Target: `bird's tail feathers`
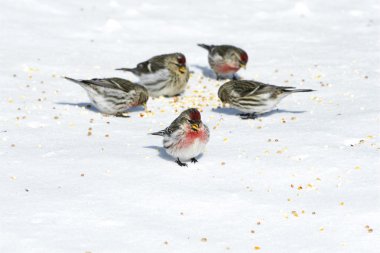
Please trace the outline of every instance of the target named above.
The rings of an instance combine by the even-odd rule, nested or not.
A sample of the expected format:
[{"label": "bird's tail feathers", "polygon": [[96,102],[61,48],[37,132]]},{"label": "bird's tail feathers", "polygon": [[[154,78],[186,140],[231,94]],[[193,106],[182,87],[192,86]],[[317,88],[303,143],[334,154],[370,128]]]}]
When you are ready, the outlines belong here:
[{"label": "bird's tail feathers", "polygon": [[136,72],[136,68],[118,68],[114,70],[118,70],[123,71],[131,72],[135,74]]},{"label": "bird's tail feathers", "polygon": [[65,79],[79,84],[83,84],[82,81],[82,80],[75,79],[68,77],[64,76]]},{"label": "bird's tail feathers", "polygon": [[312,92],[316,90],[311,89],[286,89],[285,91],[293,93],[302,92]]},{"label": "bird's tail feathers", "polygon": [[165,130],[161,130],[161,131],[150,133],[148,134],[153,135],[164,136],[165,132]]},{"label": "bird's tail feathers", "polygon": [[212,49],[213,45],[199,44],[197,44],[198,46],[203,48],[209,51]]}]

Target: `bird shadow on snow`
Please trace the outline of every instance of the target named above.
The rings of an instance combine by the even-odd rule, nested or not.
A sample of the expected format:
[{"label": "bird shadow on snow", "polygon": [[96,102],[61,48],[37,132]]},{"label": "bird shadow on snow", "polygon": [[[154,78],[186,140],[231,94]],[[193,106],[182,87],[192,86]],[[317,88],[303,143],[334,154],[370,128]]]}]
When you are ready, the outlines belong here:
[{"label": "bird shadow on snow", "polygon": [[[165,160],[174,162],[175,160],[174,158],[167,154],[164,148],[159,146],[146,146],[143,148],[147,148],[157,150],[159,154],[159,157]],[[203,155],[202,153],[195,158],[200,159]]]},{"label": "bird shadow on snow", "polygon": [[[96,112],[100,113],[101,112],[90,103],[75,103],[63,102],[59,102],[55,104],[63,105],[67,105],[79,107],[84,108],[87,110],[94,112]],[[139,112],[144,111],[144,108],[141,106],[137,106],[139,107],[134,107],[130,108],[126,111],[125,111],[126,113],[133,112]]]},{"label": "bird shadow on snow", "polygon": [[75,103],[63,102],[59,102],[55,104],[63,105],[67,105],[79,107],[84,108],[90,111],[96,112],[100,112],[95,107],[90,104],[92,103]]},{"label": "bird shadow on snow", "polygon": [[[191,66],[200,70],[201,70],[203,76],[216,80],[217,79],[216,75],[213,71],[213,70],[208,67],[197,65],[191,65]],[[222,81],[227,81],[231,80],[232,76],[231,74],[229,77],[230,78],[224,78],[220,80]],[[241,76],[236,73],[235,72],[235,77],[239,80],[243,79],[242,78]]]},{"label": "bird shadow on snow", "polygon": [[[230,108],[225,108],[219,107],[217,108],[213,108],[212,110],[213,112],[225,114],[230,115],[238,115],[243,113],[237,110],[238,109]],[[259,115],[259,117],[267,117],[273,115],[271,114],[284,113],[299,114],[307,112],[305,111],[294,111],[288,110],[276,109],[269,112]]]},{"label": "bird shadow on snow", "polygon": [[214,79],[216,79],[216,76],[214,72],[209,68],[204,66],[196,65],[191,65],[191,66],[196,68],[200,70],[201,70],[203,76]]},{"label": "bird shadow on snow", "polygon": [[146,146],[143,148],[147,148],[157,150],[159,154],[159,158],[160,157],[165,160],[170,161],[174,161],[172,157],[168,155],[163,147],[157,146]]}]

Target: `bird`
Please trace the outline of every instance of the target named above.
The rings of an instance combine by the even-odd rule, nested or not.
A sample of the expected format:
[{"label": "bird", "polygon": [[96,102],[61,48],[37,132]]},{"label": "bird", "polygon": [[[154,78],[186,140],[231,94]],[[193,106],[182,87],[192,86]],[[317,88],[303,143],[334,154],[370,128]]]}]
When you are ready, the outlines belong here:
[{"label": "bird", "polygon": [[186,58],[184,54],[180,53],[173,53],[169,54],[164,54],[152,57],[146,61],[140,63],[134,68],[119,68],[115,70],[129,71],[140,78],[139,83],[148,89],[150,96],[155,97],[163,96],[170,97],[179,95],[185,90],[189,77],[189,70],[186,64]]},{"label": "bird", "polygon": [[201,115],[199,111],[193,107],[182,112],[168,127],[163,130],[149,134],[154,135],[163,136],[163,146],[168,154],[176,159],[176,163],[180,166],[188,166],[184,161],[190,160],[193,164],[199,161],[195,158],[199,155],[204,152],[206,145],[209,142],[210,134],[208,127],[201,121]]},{"label": "bird", "polygon": [[223,84],[218,91],[218,96],[223,103],[229,103],[231,107],[239,110],[244,113],[240,115],[242,119],[255,119],[259,115],[270,111],[285,97],[293,93],[302,92],[312,92],[312,89],[297,89],[294,87],[277,86],[263,83],[251,80],[232,80]]},{"label": "bird", "polygon": [[85,89],[93,105],[102,113],[108,115],[113,115],[119,117],[129,117],[122,114],[130,108],[141,105],[145,107],[149,97],[147,89],[140,85],[121,78],[97,78],[89,80],[81,80],[68,77],[63,78],[76,83]]},{"label": "bird", "polygon": [[238,78],[235,74],[241,67],[246,68],[248,60],[248,55],[243,49],[230,45],[215,45],[197,44],[208,51],[208,58],[209,64],[212,69],[215,73],[218,80],[225,78],[227,76],[232,74],[232,79],[236,80]]}]

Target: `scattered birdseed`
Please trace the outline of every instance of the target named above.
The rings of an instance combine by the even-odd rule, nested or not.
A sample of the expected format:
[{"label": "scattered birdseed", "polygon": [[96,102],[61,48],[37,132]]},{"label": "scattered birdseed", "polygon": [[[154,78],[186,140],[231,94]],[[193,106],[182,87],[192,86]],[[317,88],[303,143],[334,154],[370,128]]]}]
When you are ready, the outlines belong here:
[{"label": "scattered birdseed", "polygon": [[260,250],[262,248],[259,246],[254,246],[254,250]]},{"label": "scattered birdseed", "polygon": [[201,238],[201,242],[207,242],[208,240],[208,239],[204,237],[205,238]]}]

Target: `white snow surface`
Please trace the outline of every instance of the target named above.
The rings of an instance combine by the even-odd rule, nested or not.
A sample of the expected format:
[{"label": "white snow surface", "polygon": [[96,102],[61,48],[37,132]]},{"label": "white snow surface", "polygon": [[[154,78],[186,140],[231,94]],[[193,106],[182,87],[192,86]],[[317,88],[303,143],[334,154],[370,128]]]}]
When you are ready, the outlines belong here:
[{"label": "white snow surface", "polygon": [[[95,1],[1,0],[0,14],[0,252],[56,253],[179,252],[378,252],[380,245],[380,140],[380,44],[379,40],[380,4],[378,0],[294,1],[255,1],[249,0],[221,1],[139,1],[103,0]],[[86,107],[89,99],[81,87],[60,77],[65,76],[76,78],[122,77],[134,81],[139,80],[131,74],[113,70],[122,67],[132,67],[154,55],[173,52],[183,52],[193,72],[185,94],[177,100],[170,98],[149,99],[147,113],[142,109],[131,110],[129,118],[106,117]],[[315,89],[317,92],[295,94],[286,98],[278,105],[278,109],[255,120],[241,120],[234,109],[223,108],[215,93],[223,81],[216,81],[208,66],[206,50],[196,47],[196,43],[233,44],[246,50],[250,57],[247,69],[239,72],[240,77],[274,84]],[[180,167],[161,148],[162,138],[146,134],[163,129],[187,107],[197,107],[202,110],[202,119],[210,127],[211,137],[206,151],[197,164]]]}]

